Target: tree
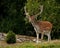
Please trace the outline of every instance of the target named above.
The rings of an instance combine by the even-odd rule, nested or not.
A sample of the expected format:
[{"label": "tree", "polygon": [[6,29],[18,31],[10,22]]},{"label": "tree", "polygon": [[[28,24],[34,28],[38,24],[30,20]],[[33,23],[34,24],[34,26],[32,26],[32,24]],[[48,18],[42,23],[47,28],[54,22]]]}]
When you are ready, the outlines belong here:
[{"label": "tree", "polygon": [[0,32],[9,32],[7,31],[11,30],[18,34],[19,32],[19,34],[23,34],[25,33],[21,33],[24,31],[25,27],[24,28],[25,24],[24,17],[24,12],[23,8],[25,4],[26,0],[0,0],[0,10],[1,8],[0,13]]}]

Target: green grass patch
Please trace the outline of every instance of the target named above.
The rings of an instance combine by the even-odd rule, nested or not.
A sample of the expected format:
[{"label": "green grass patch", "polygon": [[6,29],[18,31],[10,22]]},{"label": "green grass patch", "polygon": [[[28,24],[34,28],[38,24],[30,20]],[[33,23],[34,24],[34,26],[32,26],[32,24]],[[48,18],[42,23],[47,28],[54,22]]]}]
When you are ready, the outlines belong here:
[{"label": "green grass patch", "polygon": [[12,45],[7,46],[3,47],[5,46],[0,46],[0,48],[60,48],[60,43],[41,43],[37,44],[32,42],[25,42],[23,43],[19,44],[21,45],[14,45],[10,46]]}]

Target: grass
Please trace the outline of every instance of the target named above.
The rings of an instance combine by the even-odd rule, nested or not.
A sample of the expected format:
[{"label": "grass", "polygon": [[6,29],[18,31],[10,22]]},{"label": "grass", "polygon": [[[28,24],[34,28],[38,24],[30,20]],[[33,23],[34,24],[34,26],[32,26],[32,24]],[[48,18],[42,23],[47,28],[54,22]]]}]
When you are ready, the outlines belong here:
[{"label": "grass", "polygon": [[20,43],[17,45],[15,45],[11,44],[13,45],[10,44],[6,46],[0,46],[0,48],[60,48],[60,42],[56,42],[46,43],[41,43],[37,44],[32,42],[23,42],[25,43]]}]

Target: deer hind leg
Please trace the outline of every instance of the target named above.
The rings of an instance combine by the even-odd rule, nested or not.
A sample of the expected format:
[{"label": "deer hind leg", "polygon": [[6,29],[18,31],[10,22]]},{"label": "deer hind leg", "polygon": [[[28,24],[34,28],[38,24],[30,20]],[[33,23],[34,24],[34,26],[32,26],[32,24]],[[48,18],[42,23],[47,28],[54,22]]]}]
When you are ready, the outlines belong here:
[{"label": "deer hind leg", "polygon": [[42,32],[41,37],[41,42],[43,39],[44,34]]},{"label": "deer hind leg", "polygon": [[51,39],[50,32],[48,34],[48,41],[49,43]]},{"label": "deer hind leg", "polygon": [[39,40],[39,33],[35,33],[37,34],[37,41],[36,41],[38,44]]}]

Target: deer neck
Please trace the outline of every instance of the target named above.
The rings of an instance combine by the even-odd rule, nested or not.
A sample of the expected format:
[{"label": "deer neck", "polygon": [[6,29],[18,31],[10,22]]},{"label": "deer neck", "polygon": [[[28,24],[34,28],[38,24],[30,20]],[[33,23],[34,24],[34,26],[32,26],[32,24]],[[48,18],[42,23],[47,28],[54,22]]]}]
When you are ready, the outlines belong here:
[{"label": "deer neck", "polygon": [[36,27],[37,21],[36,21],[34,16],[30,16],[30,18],[29,19],[33,27]]},{"label": "deer neck", "polygon": [[38,21],[35,20],[31,21],[32,26],[35,27],[37,22]]}]

